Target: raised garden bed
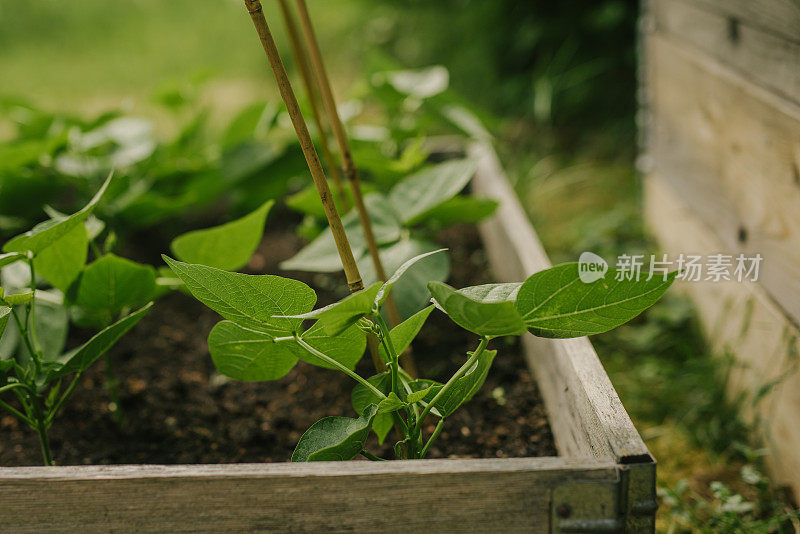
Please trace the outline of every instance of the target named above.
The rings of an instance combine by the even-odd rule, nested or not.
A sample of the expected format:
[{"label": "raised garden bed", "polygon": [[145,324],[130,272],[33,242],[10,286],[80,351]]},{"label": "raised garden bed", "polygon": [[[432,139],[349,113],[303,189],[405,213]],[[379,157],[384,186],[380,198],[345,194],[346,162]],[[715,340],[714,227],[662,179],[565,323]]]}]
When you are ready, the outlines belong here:
[{"label": "raised garden bed", "polygon": [[[624,410],[588,339],[550,340],[525,335],[521,348],[536,378],[544,402],[558,456],[518,458],[458,459],[382,462],[263,463],[211,465],[151,465],[0,468],[0,519],[5,530],[14,532],[71,530],[94,531],[132,530],[157,532],[242,530],[289,531],[339,530],[410,531],[433,528],[439,531],[632,532],[653,531],[655,508],[655,464]],[[472,151],[481,163],[472,187],[477,193],[501,201],[496,216],[480,227],[480,235],[497,281],[519,280],[550,265],[491,148],[476,145]],[[454,423],[452,440],[443,440],[438,456],[466,454],[455,448],[460,440]],[[389,506],[397,515],[384,514]]]}]

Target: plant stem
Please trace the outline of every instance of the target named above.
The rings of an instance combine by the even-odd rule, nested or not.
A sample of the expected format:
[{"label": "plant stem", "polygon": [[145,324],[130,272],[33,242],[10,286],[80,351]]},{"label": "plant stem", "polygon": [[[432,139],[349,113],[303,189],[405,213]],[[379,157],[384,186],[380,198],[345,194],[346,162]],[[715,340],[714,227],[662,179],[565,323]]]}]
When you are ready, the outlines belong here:
[{"label": "plant stem", "polygon": [[399,365],[398,356],[391,339],[389,328],[379,312],[372,315],[381,333],[380,337],[386,351],[390,358],[391,387],[391,391],[398,395],[398,383]]},{"label": "plant stem", "polygon": [[316,349],[310,345],[298,335],[296,335],[295,339],[300,346],[308,352],[343,372],[367,388],[374,393],[382,400],[387,397],[379,390],[365,379],[339,362]]},{"label": "plant stem", "polygon": [[46,424],[49,426],[57,415],[63,405],[75,389],[84,371],[77,372],[67,390],[64,392],[55,405],[50,411],[46,420]]},{"label": "plant stem", "polygon": [[422,459],[425,457],[429,449],[433,443],[438,437],[442,430],[446,420],[447,419],[443,418],[439,420],[439,421],[430,437],[420,453],[419,458]]},{"label": "plant stem", "polygon": [[[353,159],[351,147],[338,111],[331,83],[325,67],[322,55],[305,0],[296,0],[296,4],[314,72],[316,82],[330,123],[339,148],[345,175],[351,187],[356,209],[374,267],[377,276],[380,281],[386,281],[387,277],[380,255],[372,224],[364,202],[358,172]],[[395,326],[400,323],[400,315],[392,295],[389,295],[386,304],[387,314],[391,324]],[[409,353],[405,353],[404,366],[412,375],[416,376],[416,367]]]},{"label": "plant stem", "polygon": [[440,390],[428,404],[418,418],[414,433],[415,436],[421,436],[421,429],[425,418],[441,397],[452,388],[453,384],[464,375],[480,356],[484,351],[489,341],[488,337],[482,336],[479,345],[473,353]]},{"label": "plant stem", "polygon": [[105,384],[110,396],[113,407],[111,407],[112,416],[117,426],[121,429],[124,425],[124,414],[122,410],[120,402],[119,381],[114,370],[111,357],[109,353],[104,354],[105,372]]},{"label": "plant stem", "polygon": [[33,347],[28,336],[27,324],[23,324],[16,311],[12,306],[11,311],[16,323],[19,332],[25,342],[30,354],[33,355],[34,351]]},{"label": "plant stem", "polygon": [[19,389],[23,389],[31,393],[36,393],[29,385],[19,382],[8,384],[4,386],[0,387],[0,393],[14,389],[18,388]]},{"label": "plant stem", "polygon": [[94,239],[91,239],[89,243],[94,256],[94,259],[99,259],[103,255],[99,247],[96,243]]},{"label": "plant stem", "polygon": [[8,411],[17,417],[17,418],[31,426],[34,426],[34,422],[24,414],[3,401],[0,401],[0,406]]},{"label": "plant stem", "polygon": [[344,189],[340,169],[332,154],[327,133],[319,107],[318,95],[314,88],[313,77],[308,61],[298,30],[296,22],[291,13],[287,0],[278,0],[288,33],[292,49],[308,98],[313,118],[318,131],[320,147],[335,189],[343,210],[348,210],[348,202]]},{"label": "plant stem", "polygon": [[382,458],[379,457],[368,451],[364,449],[359,453],[363,456],[373,461],[387,461],[386,459]]},{"label": "plant stem", "polygon": [[47,466],[53,466],[54,464],[50,448],[49,439],[47,433],[47,423],[44,416],[38,396],[32,396],[31,401],[34,414],[35,424],[40,443],[44,464]]},{"label": "plant stem", "polygon": [[26,305],[27,312],[26,323],[26,330],[30,336],[32,345],[36,351],[36,353],[32,355],[37,367],[37,372],[40,372],[40,361],[39,363],[40,349],[36,335],[35,312],[36,288],[34,260],[33,258],[29,256],[27,260],[29,266],[30,276],[30,289],[32,293],[32,297]]},{"label": "plant stem", "polygon": [[291,119],[314,182],[320,196],[327,219],[332,231],[350,290],[354,292],[361,290],[364,286],[346,234],[328,186],[326,177],[298,103],[276,45],[264,15],[260,0],[243,0],[256,29],[279,88],[281,95]]}]

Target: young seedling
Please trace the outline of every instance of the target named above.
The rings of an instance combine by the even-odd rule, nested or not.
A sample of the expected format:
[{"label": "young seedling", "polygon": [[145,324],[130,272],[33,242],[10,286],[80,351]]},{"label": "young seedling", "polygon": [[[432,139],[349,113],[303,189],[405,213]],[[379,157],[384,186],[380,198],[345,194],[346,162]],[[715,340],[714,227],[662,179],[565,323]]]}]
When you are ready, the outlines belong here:
[{"label": "young seedling", "polygon": [[[47,431],[74,390],[85,370],[140,320],[150,308],[155,286],[154,270],[108,254],[85,266],[92,226],[97,224],[90,217],[110,182],[110,176],[95,196],[83,209],[68,217],[59,214],[5,243],[0,260],[8,292],[0,287],[0,397],[16,398],[17,406],[0,398],[0,406],[37,431],[45,465],[54,465]],[[100,327],[98,333],[77,348],[64,352],[70,312],[77,323]],[[39,289],[39,282],[48,281],[53,289]],[[62,392],[62,384],[71,374],[71,380]]]},{"label": "young seedling", "polygon": [[[472,398],[483,384],[498,351],[488,349],[493,338],[531,333],[545,338],[574,337],[601,333],[620,326],[654,304],[673,282],[676,272],[663,279],[616,281],[616,270],[609,269],[606,277],[587,284],[580,280],[578,263],[563,264],[535,274],[522,283],[480,285],[457,290],[436,280],[427,284],[434,303],[390,330],[380,312],[390,293],[415,264],[443,251],[435,250],[406,261],[386,282],[377,282],[329,306],[313,309],[317,296],[310,287],[299,281],[272,275],[247,275],[163,258],[196,298],[225,318],[212,329],[208,341],[213,362],[221,373],[240,381],[273,381],[287,374],[299,360],[344,373],[356,382],[351,399],[358,418],[328,417],[317,422],[302,435],[291,461],[349,460],[361,455],[373,460],[384,460],[363,448],[370,431],[374,431],[382,442],[393,427],[399,432],[393,450],[397,459],[424,459],[450,416],[463,404]],[[399,362],[399,354],[411,344],[435,306],[448,315],[454,323],[477,336],[477,347],[467,354],[461,367],[445,382],[412,378]],[[387,370],[365,379],[353,370],[365,351],[365,331],[377,337]],[[425,436],[427,417],[436,418],[435,430]]]}]

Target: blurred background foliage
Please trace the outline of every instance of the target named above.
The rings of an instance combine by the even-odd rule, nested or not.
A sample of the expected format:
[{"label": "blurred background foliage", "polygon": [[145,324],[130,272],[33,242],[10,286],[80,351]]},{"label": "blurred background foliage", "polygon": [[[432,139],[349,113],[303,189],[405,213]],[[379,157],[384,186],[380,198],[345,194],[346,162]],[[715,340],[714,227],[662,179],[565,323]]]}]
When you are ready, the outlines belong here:
[{"label": "blurred background foliage", "polygon": [[586,128],[614,126],[632,132],[631,121],[635,107],[635,30],[639,4],[634,0],[607,0],[596,2],[569,0],[557,2],[538,0],[519,1],[509,0],[442,0],[435,2],[420,0],[395,0],[384,3],[386,21],[395,21],[396,27],[394,34],[384,36],[384,46],[403,63],[410,65],[443,64],[451,70],[453,87],[464,95],[502,114],[526,115],[543,124],[552,124],[575,134]]},{"label": "blurred background foliage", "polygon": [[[410,138],[449,132],[441,119],[443,106],[460,106],[480,118],[492,135],[509,175],[554,262],[571,261],[588,249],[610,260],[620,254],[657,252],[642,224],[640,180],[635,170],[636,21],[639,7],[635,0],[562,1],[466,0],[309,0],[336,90],[351,121],[357,158],[375,169],[376,176],[392,177],[410,170],[423,157]],[[277,167],[283,176],[304,175],[305,170],[282,120],[275,90],[256,37],[240,0],[82,0],[78,3],[55,0],[0,0],[0,179],[30,186],[18,195],[0,191],[0,228],[12,226],[47,202],[64,209],[94,188],[107,167],[80,174],[85,183],[68,178],[87,161],[123,162],[125,187],[146,183],[153,195],[122,197],[108,215],[121,228],[213,205],[221,178],[239,214],[251,206],[236,204],[236,188],[242,201],[281,193],[241,189]],[[787,500],[760,472],[762,452],[751,438],[758,421],[741,421],[737,407],[760,399],[729,399],[724,388],[731,363],[708,353],[690,302],[675,292],[639,320],[593,341],[622,399],[659,463],[661,505],[658,528],[671,532],[779,532],[799,528]],[[450,89],[435,99],[433,112],[417,114],[409,127],[408,114],[423,105],[387,86],[384,71],[443,65]],[[262,0],[287,64],[293,66],[275,2]],[[120,142],[92,145],[89,133],[127,119]],[[389,130],[389,142],[374,143],[375,124]]]}]

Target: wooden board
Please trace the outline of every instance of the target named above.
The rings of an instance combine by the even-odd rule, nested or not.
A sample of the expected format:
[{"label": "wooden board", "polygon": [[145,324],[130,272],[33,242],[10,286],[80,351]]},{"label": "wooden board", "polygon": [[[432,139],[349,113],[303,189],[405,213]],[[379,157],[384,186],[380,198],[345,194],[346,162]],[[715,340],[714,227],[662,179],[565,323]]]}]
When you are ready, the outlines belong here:
[{"label": "wooden board", "polygon": [[[560,454],[575,457],[587,456],[621,463],[649,459],[649,453],[623,406],[588,339],[552,340],[525,335],[524,340],[528,361],[535,374],[545,402],[550,423]],[[472,187],[476,194],[496,199],[500,204],[497,216],[479,227],[497,281],[521,281],[535,272],[548,268],[551,264],[508,181],[494,177],[505,175],[492,149],[484,145],[474,145],[469,155],[480,159],[479,170]]]},{"label": "wooden board", "polygon": [[324,531],[385,532],[420,532],[434,528],[439,532],[549,532],[551,491],[566,479],[616,481],[615,465],[586,466],[586,462],[559,458],[493,460],[430,460],[387,462],[328,462],[308,464],[255,464],[251,465],[75,467],[0,469],[0,525],[3,532],[320,532]]},{"label": "wooden board", "polygon": [[747,23],[749,19],[734,22],[731,18],[709,9],[705,5],[694,0],[651,0],[652,10],[656,31],[669,37],[674,41],[690,46],[731,69],[751,82],[769,90],[795,103],[800,103],[800,26],[797,27],[797,41],[791,40]]},{"label": "wooden board", "polygon": [[760,253],[764,258],[759,280],[767,292],[796,323],[800,323],[800,176],[800,107],[756,86],[693,49],[675,42],[667,36],[656,34],[647,38],[647,90],[650,115],[648,137],[648,155],[656,172],[670,182],[703,222],[713,229],[729,251],[751,255]]},{"label": "wooden board", "polygon": [[[796,495],[800,495],[800,377],[797,356],[800,352],[800,331],[790,322],[757,282],[678,282],[675,287],[689,292],[697,305],[700,318],[716,353],[733,355],[738,363],[732,371],[729,386],[732,395],[746,394],[743,415],[757,426],[771,452],[767,460],[776,479],[792,486]],[[729,254],[733,253],[702,220],[668,181],[655,174],[647,178],[645,184],[645,210],[649,224],[665,251],[673,257],[688,251]],[[762,389],[773,384],[774,388],[755,405],[755,398]]]},{"label": "wooden board", "polygon": [[739,22],[739,24],[751,26],[795,42],[800,42],[800,4],[795,0],[690,0],[695,4],[713,12],[726,16]]}]

